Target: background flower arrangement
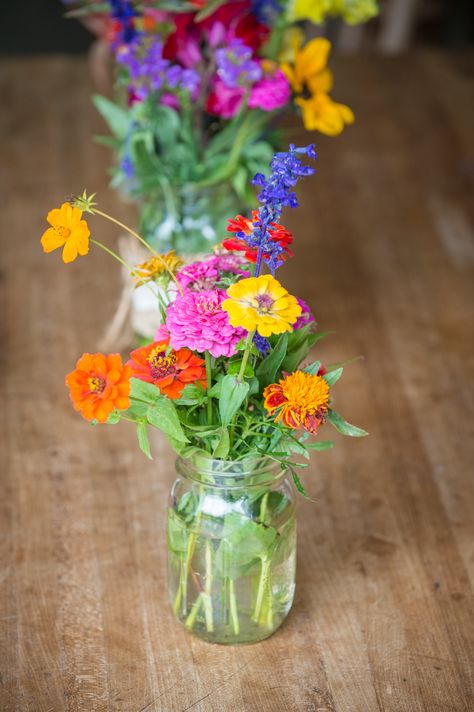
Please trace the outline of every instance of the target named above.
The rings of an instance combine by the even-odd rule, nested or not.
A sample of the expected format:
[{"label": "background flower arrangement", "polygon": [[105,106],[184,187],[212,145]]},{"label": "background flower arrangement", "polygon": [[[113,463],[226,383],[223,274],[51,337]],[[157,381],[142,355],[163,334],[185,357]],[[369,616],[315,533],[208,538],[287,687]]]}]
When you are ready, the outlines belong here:
[{"label": "background flower arrangement", "polygon": [[[361,438],[366,432],[346,422],[332,407],[332,388],[343,373],[344,364],[325,366],[318,360],[305,363],[311,349],[326,334],[315,331],[315,321],[308,305],[287,291],[273,275],[291,254],[292,235],[280,223],[283,208],[299,205],[293,188],[299,179],[314,173],[301,159],[316,157],[312,145],[274,154],[269,178],[259,172],[254,178],[260,205],[249,220],[239,215],[229,221],[228,231],[235,234],[211,255],[184,267],[151,248],[150,268],[127,266],[132,276],[153,291],[160,284],[173,283],[175,289],[156,293],[164,321],[152,343],[134,350],[125,364],[119,354],[85,353],[65,380],[74,406],[89,422],[115,424],[124,419],[135,424],[141,450],[151,458],[148,427],[161,429],[180,458],[180,468],[192,468],[195,485],[187,490],[177,481],[168,515],[168,538],[172,605],[177,617],[190,629],[210,640],[233,642],[257,640],[272,633],[290,610],[294,588],[295,519],[290,490],[277,484],[282,472],[290,473],[298,491],[307,496],[296,470],[306,467],[310,452],[332,448],[333,442],[311,439],[327,421],[342,434]],[[50,226],[40,239],[46,253],[61,248],[65,263],[87,254],[91,243],[122,259],[91,236],[83,211],[109,218],[85,193],[47,214]],[[226,483],[219,494],[218,480],[224,477]]]},{"label": "background flower arrangement", "polygon": [[331,45],[325,38],[315,38],[305,44],[302,25],[306,21],[320,24],[328,17],[339,16],[349,23],[363,22],[377,13],[376,0],[219,0],[179,2],[136,2],[132,0],[113,0],[103,3],[91,2],[73,3],[73,14],[102,13],[103,33],[113,48],[116,66],[115,101],[99,96],[94,97],[95,104],[108,123],[113,136],[100,139],[114,149],[117,159],[111,184],[136,200],[139,206],[139,230],[147,242],[161,249],[174,249],[187,255],[205,250],[221,239],[228,214],[244,212],[255,201],[249,179],[267,165],[279,141],[275,120],[290,108],[300,114],[305,128],[336,136],[355,119],[350,108],[331,99],[332,75],[327,66]]}]

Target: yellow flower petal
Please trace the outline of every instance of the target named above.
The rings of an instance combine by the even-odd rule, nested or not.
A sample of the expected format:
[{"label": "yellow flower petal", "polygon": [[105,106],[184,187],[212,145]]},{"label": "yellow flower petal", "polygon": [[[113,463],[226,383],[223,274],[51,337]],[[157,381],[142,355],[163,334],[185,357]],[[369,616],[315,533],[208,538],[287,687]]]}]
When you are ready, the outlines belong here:
[{"label": "yellow flower petal", "polygon": [[45,253],[49,253],[65,244],[66,239],[60,235],[52,228],[48,228],[43,234],[41,238],[41,242],[43,249]]},{"label": "yellow flower petal", "polygon": [[78,249],[76,241],[74,239],[68,238],[64,246],[62,256],[63,262],[68,263],[74,261],[77,257],[78,253]]}]

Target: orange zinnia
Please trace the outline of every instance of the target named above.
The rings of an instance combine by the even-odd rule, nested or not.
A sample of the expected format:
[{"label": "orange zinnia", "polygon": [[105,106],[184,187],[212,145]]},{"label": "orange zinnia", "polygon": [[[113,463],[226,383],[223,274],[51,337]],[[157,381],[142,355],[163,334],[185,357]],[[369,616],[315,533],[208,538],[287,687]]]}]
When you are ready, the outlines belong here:
[{"label": "orange zinnia", "polygon": [[66,263],[74,261],[78,255],[87,255],[89,248],[89,240],[90,232],[86,221],[82,219],[82,211],[77,207],[65,202],[60,206],[62,208],[50,210],[47,216],[47,221],[51,226],[44,233],[41,238],[41,242],[44,252],[48,253],[58,248],[63,247],[62,259]]},{"label": "orange zinnia", "polygon": [[329,386],[321,376],[309,374],[302,371],[295,371],[294,373],[287,375],[277,383],[271,384],[264,389],[264,406],[270,415],[276,413],[275,422],[282,421],[284,425],[292,429],[297,429],[302,427],[309,432],[314,434],[325,419],[329,405]]},{"label": "orange zinnia", "polygon": [[152,383],[158,387],[161,393],[172,399],[179,399],[186,384],[197,383],[204,387],[206,386],[206,373],[203,359],[196,356],[188,348],[181,348],[177,350],[170,349],[167,353],[169,339],[163,341],[159,341],[137,349],[132,352],[128,364],[131,368],[133,376],[141,380]]},{"label": "orange zinnia", "polygon": [[119,354],[105,355],[101,353],[91,354],[86,353],[78,360],[75,370],[66,376],[66,383],[70,391],[70,396],[76,410],[80,411],[84,418],[90,421],[95,420],[102,423],[106,422],[113,410],[124,410],[129,407],[131,369],[128,365],[124,365]]}]

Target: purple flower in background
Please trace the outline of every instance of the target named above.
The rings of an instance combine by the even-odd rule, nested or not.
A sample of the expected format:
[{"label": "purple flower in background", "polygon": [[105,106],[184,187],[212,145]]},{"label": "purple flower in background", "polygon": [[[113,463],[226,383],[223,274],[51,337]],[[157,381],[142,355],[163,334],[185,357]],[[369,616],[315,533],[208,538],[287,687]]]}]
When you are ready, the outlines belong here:
[{"label": "purple flower in background", "polygon": [[148,37],[125,47],[120,47],[116,54],[117,62],[127,69],[131,80],[129,90],[140,100],[144,100],[150,92],[155,92],[159,90],[186,90],[193,94],[199,86],[200,79],[198,73],[191,69],[185,69],[163,57],[163,44],[158,37]]},{"label": "purple flower in background", "polygon": [[296,321],[293,326],[293,330],[300,329],[308,324],[316,322],[314,316],[312,313],[308,304],[303,300],[297,297],[296,299],[302,310],[301,314]]},{"label": "purple flower in background", "polygon": [[253,339],[253,343],[254,343],[257,349],[262,356],[266,356],[270,349],[270,343],[266,338],[261,336],[258,332],[255,332]]},{"label": "purple flower in background", "polygon": [[109,0],[111,8],[111,17],[118,22],[121,28],[117,38],[116,42],[127,45],[133,42],[139,34],[134,25],[134,17],[139,15],[138,11],[133,7],[131,0]]},{"label": "purple flower in background", "polygon": [[217,74],[225,85],[229,88],[234,88],[245,85],[251,85],[260,79],[262,75],[260,64],[252,59],[252,49],[246,45],[239,39],[233,39],[227,46],[216,50],[215,55],[217,66]]},{"label": "purple flower in background", "polygon": [[286,247],[273,237],[271,231],[279,221],[284,207],[298,207],[298,202],[295,193],[292,189],[300,178],[313,174],[315,169],[302,163],[301,157],[305,155],[311,158],[316,158],[313,143],[305,147],[297,148],[291,144],[288,151],[275,153],[270,164],[271,173],[268,179],[262,174],[256,174],[252,182],[261,188],[258,199],[262,203],[253,222],[252,230],[249,235],[245,232],[237,232],[237,237],[243,240],[252,248],[258,250],[255,271],[255,277],[260,274],[262,259],[268,265],[272,273],[282,264]]}]

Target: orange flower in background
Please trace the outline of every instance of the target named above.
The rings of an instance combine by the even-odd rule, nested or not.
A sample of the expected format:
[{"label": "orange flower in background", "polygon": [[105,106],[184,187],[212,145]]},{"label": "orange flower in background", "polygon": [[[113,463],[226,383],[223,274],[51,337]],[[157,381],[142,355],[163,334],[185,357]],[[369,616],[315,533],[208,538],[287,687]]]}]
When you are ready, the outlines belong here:
[{"label": "orange flower in background", "polygon": [[87,421],[96,420],[101,423],[105,423],[113,410],[124,410],[128,408],[130,403],[130,380],[132,372],[129,366],[123,364],[121,356],[117,354],[105,355],[101,353],[91,354],[85,353],[77,362],[76,369],[67,375],[66,383],[70,391],[70,397],[76,410],[80,412]]},{"label": "orange flower in background", "polygon": [[128,362],[134,377],[147,382],[155,384],[159,389],[161,393],[172,399],[179,399],[186,384],[197,383],[205,389],[206,383],[206,373],[203,359],[196,356],[188,348],[181,348],[177,350],[168,350],[169,339],[166,340],[153,343],[135,350],[131,354],[131,358]]},{"label": "orange flower in background", "polygon": [[44,252],[48,253],[58,248],[63,247],[62,259],[66,263],[74,261],[79,254],[83,256],[87,254],[89,250],[89,241],[90,231],[86,221],[82,219],[82,211],[77,207],[73,207],[70,203],[64,202],[59,209],[54,209],[49,212],[46,218],[51,227],[46,230],[41,238],[41,242]]},{"label": "orange flower in background", "polygon": [[278,384],[274,383],[266,387],[263,393],[264,405],[270,416],[276,413],[275,422],[282,421],[285,426],[294,429],[303,428],[313,434],[318,430],[319,426],[323,424],[329,407],[329,386],[321,376],[309,374],[302,371],[296,371],[280,380]]},{"label": "orange flower in background", "polygon": [[[293,241],[293,235],[283,226],[272,221],[269,233],[272,240],[279,243],[284,250],[281,256],[283,260],[294,255],[289,246]],[[222,241],[222,246],[229,251],[233,251],[244,252],[247,259],[251,262],[255,263],[257,258],[258,249],[249,246],[243,238],[237,237],[232,238],[227,238]],[[250,235],[253,229],[253,223],[258,220],[258,211],[253,210],[251,219],[238,214],[235,218],[228,220],[227,231],[235,233],[243,232],[246,235]]]}]

